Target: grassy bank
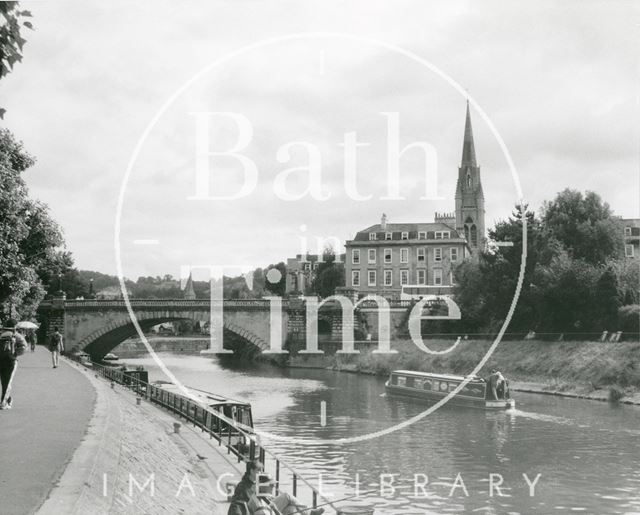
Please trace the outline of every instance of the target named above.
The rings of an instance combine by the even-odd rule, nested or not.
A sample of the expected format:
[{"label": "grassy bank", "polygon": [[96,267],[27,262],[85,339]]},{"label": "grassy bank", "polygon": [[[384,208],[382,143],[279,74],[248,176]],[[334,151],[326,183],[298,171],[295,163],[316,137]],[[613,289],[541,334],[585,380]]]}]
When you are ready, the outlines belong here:
[{"label": "grassy bank", "polygon": [[[593,342],[552,342],[532,341],[502,341],[478,375],[487,375],[491,368],[499,368],[515,386],[525,390],[564,393],[594,398],[629,399],[640,396],[640,342],[605,343]],[[375,355],[372,349],[362,350],[360,354],[351,356],[339,355],[327,357],[327,366],[336,369],[384,375],[395,369],[406,369],[430,372],[444,372],[464,375],[472,371],[488,350],[492,342],[470,340],[461,342],[457,348],[451,352],[440,356],[425,353],[418,349],[412,341],[395,341],[391,347],[399,351],[396,355]],[[443,350],[452,344],[452,340],[428,340],[426,345],[435,350]]]}]

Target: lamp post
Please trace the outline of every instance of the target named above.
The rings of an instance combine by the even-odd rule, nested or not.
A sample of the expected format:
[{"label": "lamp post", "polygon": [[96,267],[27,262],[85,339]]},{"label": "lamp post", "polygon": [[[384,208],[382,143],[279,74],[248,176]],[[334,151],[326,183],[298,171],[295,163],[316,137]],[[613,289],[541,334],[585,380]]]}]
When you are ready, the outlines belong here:
[{"label": "lamp post", "polygon": [[90,280],[89,289],[89,293],[88,297],[89,299],[93,299],[94,298],[93,287],[94,280],[92,277]]}]

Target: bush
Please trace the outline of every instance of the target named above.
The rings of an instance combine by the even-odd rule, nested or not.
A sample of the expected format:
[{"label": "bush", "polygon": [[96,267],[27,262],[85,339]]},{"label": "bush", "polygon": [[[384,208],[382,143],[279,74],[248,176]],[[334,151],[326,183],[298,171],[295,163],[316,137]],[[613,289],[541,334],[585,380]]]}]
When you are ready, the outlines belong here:
[{"label": "bush", "polygon": [[619,328],[624,332],[629,332],[636,333],[640,332],[640,305],[636,304],[621,307],[618,311]]}]

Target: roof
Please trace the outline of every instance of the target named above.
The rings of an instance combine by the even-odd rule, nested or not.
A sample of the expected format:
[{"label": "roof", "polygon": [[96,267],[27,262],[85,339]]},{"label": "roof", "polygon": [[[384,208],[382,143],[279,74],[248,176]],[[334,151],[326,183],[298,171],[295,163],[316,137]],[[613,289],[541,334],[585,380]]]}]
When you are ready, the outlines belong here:
[{"label": "roof", "polygon": [[[395,370],[390,373],[395,374],[406,374],[416,376],[432,378],[437,379],[441,379],[463,381],[465,378],[465,376],[454,375],[450,374],[441,374],[422,372],[418,371],[402,370]],[[479,381],[483,379],[473,375],[470,379],[472,381]]]},{"label": "roof", "polygon": [[426,223],[387,223],[384,231],[381,224],[376,224],[357,232],[354,238],[355,241],[369,241],[369,233],[375,233],[382,236],[377,240],[385,240],[385,233],[392,232],[392,240],[402,240],[402,232],[408,232],[408,239],[418,239],[418,232],[427,232],[427,239],[435,239],[434,235],[428,235],[429,232],[433,233],[437,231],[450,231],[450,238],[460,238],[455,228],[442,222],[428,222]]}]

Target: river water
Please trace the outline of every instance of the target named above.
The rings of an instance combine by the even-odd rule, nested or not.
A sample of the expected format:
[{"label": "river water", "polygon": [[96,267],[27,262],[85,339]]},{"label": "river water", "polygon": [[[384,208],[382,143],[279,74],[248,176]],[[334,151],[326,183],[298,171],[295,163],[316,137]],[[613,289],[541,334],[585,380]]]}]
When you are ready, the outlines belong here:
[{"label": "river water", "polygon": [[[427,406],[416,401],[385,397],[384,379],[324,370],[282,369],[266,365],[239,367],[221,364],[217,360],[198,356],[160,354],[164,363],[186,385],[251,402],[256,429],[296,440],[270,440],[266,446],[298,469],[334,500],[353,494],[357,481],[360,492],[367,492],[366,501],[376,505],[378,514],[434,514],[457,513],[511,514],[592,513],[640,513],[640,409],[632,406],[614,406],[607,403],[514,392],[517,409],[499,413],[467,408],[445,407],[404,429],[370,440],[340,445],[316,442],[360,435],[388,428],[422,412]],[[150,371],[150,379],[166,379],[151,358],[127,359],[126,364],[143,365]],[[321,402],[326,401],[326,423],[322,426]]]}]

